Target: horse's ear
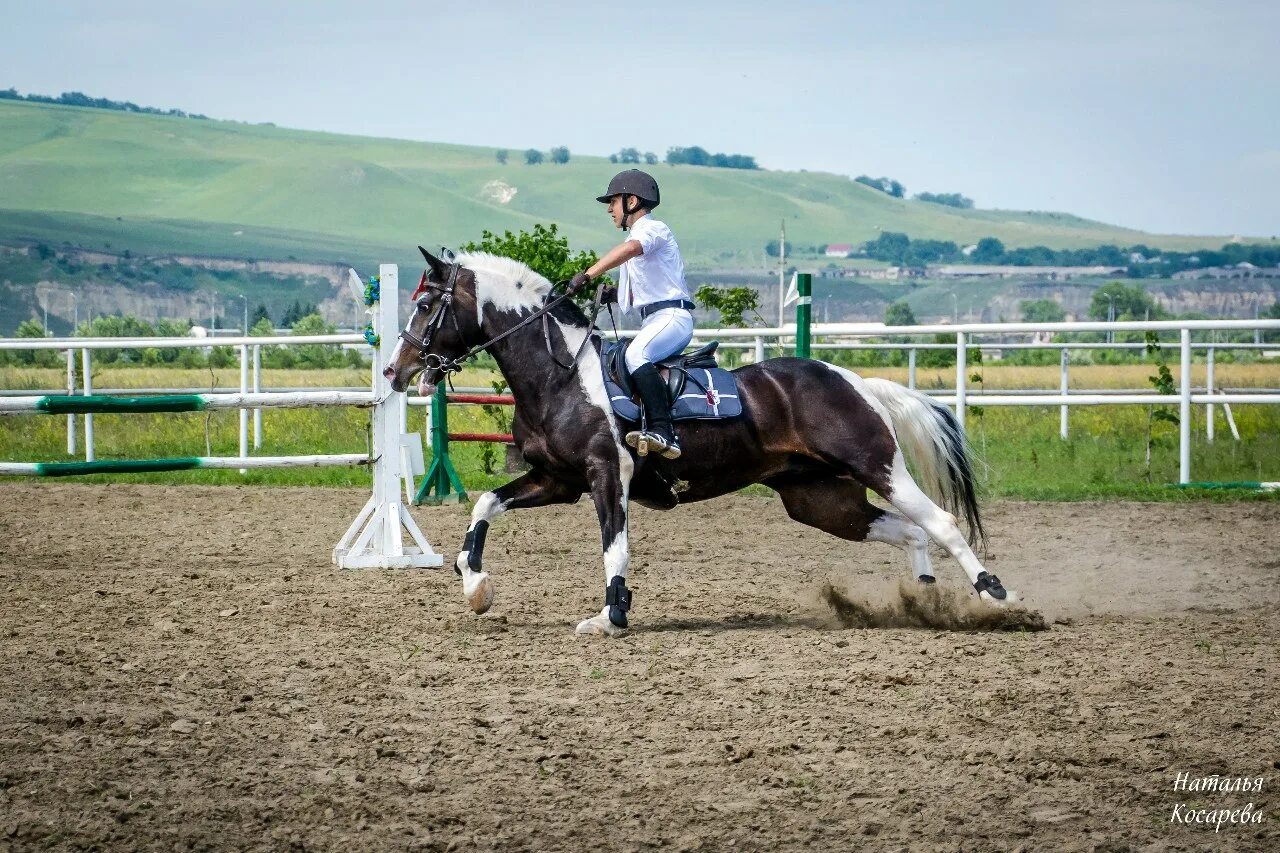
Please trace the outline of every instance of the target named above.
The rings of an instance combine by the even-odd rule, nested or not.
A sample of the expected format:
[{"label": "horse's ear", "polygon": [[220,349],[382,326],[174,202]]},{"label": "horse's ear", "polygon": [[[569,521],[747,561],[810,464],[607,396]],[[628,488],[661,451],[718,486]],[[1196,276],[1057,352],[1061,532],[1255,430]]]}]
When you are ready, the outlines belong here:
[{"label": "horse's ear", "polygon": [[447,277],[449,265],[440,259],[434,256],[427,250],[419,244],[418,249],[430,267],[436,279],[443,281]]}]

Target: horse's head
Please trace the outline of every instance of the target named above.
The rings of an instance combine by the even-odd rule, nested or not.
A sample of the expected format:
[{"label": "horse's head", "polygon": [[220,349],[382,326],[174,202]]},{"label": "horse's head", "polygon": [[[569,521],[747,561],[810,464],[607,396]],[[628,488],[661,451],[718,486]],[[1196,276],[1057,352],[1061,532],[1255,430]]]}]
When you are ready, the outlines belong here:
[{"label": "horse's head", "polygon": [[445,375],[444,365],[466,353],[468,348],[481,340],[476,302],[475,276],[472,271],[455,262],[441,260],[418,246],[428,264],[412,297],[414,304],[413,312],[383,373],[397,392],[403,392],[415,376],[419,376],[419,393],[425,396],[434,392],[435,386]]}]

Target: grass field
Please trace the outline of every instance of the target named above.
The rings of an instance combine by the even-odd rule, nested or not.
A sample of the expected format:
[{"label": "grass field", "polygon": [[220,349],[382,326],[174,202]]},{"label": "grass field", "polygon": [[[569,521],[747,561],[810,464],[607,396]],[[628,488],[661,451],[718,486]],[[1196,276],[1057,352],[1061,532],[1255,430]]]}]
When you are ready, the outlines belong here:
[{"label": "grass field", "polygon": [[[145,253],[189,252],[207,255],[368,263],[375,260],[411,263],[416,243],[455,245],[488,230],[527,228],[535,222],[557,222],[574,245],[604,249],[616,236],[593,197],[619,167],[602,157],[573,156],[569,164],[526,166],[519,150],[499,165],[491,148],[345,136],[236,123],[129,114],[115,111],[3,101],[0,110],[0,240],[31,239]],[[839,175],[814,172],[745,171],[656,164],[650,168],[664,188],[663,215],[679,235],[690,267],[766,267],[763,249],[785,219],[790,240],[804,244],[865,241],[884,231],[964,242],[995,235],[1011,247],[1039,244],[1057,247],[1139,243],[1183,250],[1223,244],[1225,237],[1157,236],[1057,213],[957,209],[890,197]],[[491,187],[498,180],[517,191],[507,204],[495,200]]]},{"label": "grass field", "polygon": [[[1150,469],[1146,463],[1147,406],[1080,407],[1071,411],[1069,441],[1058,439],[1058,408],[981,408],[980,403],[969,412],[969,436],[982,465],[982,486],[987,495],[1054,500],[1123,498],[1182,500],[1208,496],[1235,500],[1245,495],[1227,492],[1190,492],[1167,487],[1177,479],[1177,429],[1157,422]],[[235,411],[209,413],[95,416],[95,442],[98,458],[147,458],[195,455],[237,455],[239,422]],[[1280,480],[1280,406],[1235,406],[1233,412],[1243,440],[1232,441],[1219,406],[1216,443],[1204,441],[1204,406],[1193,408],[1193,478],[1198,481]],[[369,413],[356,409],[265,410],[263,455],[367,452]],[[364,485],[370,481],[364,469],[333,468],[300,470],[206,471],[85,478],[97,482],[127,481],[250,484]],[[56,461],[65,459],[65,417],[32,415],[0,417],[0,458],[12,461]],[[186,387],[217,391],[238,388],[237,370],[106,369],[95,375],[96,388]],[[1072,367],[1073,388],[1143,388],[1151,368],[1142,365]],[[357,385],[368,381],[365,370],[267,371],[263,388]],[[1057,367],[987,366],[983,371],[986,389],[1051,388],[1058,382]],[[508,475],[483,471],[483,445],[455,443],[450,449],[468,490],[474,493],[506,482]],[[1269,364],[1219,364],[1215,377],[1219,387],[1280,387],[1280,366]],[[60,369],[0,369],[0,387],[11,389],[55,389],[66,380]],[[476,406],[454,406],[449,414],[451,431],[496,431],[500,426]],[[921,388],[949,388],[955,375],[949,370],[921,370],[917,379]],[[469,370],[457,380],[459,387],[487,387],[496,374]],[[905,382],[905,369],[866,369],[861,372]],[[410,407],[411,428],[423,429],[426,409]],[[1203,382],[1203,365],[1194,366],[1193,382]],[[500,467],[502,453],[492,454]]]}]

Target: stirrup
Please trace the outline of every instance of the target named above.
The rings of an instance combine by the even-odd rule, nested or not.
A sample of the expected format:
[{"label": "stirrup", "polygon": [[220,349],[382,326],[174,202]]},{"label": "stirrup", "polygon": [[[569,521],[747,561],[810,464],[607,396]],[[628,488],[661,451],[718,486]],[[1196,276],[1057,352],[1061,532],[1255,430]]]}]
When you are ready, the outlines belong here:
[{"label": "stirrup", "polygon": [[[667,440],[657,433],[649,430],[641,430],[628,433],[625,438],[626,443],[636,450],[638,456],[643,457],[652,452],[665,456],[672,449]],[[676,457],[667,458],[677,458],[680,452],[678,446],[675,449]]]}]

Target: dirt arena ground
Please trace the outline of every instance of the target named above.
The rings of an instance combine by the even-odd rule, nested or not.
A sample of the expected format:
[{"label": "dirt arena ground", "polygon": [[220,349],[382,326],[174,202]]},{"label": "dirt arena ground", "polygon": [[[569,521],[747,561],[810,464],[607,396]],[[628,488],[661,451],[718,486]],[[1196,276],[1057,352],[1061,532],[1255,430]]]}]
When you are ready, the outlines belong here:
[{"label": "dirt arena ground", "polygon": [[[328,553],[366,496],[357,491],[5,483],[0,497],[0,849],[163,850],[1125,850],[1280,849],[1280,690],[1276,650],[1280,635],[1280,504],[992,504],[992,569],[1045,617],[1045,632],[847,627],[820,596],[828,582],[872,621],[892,622],[906,560],[887,545],[847,544],[789,522],[777,500],[739,495],[665,516],[637,508],[632,524],[635,631],[620,641],[576,637],[572,625],[598,609],[603,580],[590,505],[512,513],[493,525],[487,557],[499,585],[495,610],[481,619],[468,614],[452,572],[336,572]],[[414,510],[431,539],[452,557],[467,520],[460,507]],[[1220,827],[1169,822],[1174,809],[1237,809],[1252,801],[1263,822]],[[1177,774],[1265,778],[1260,794],[1175,791]],[[942,586],[961,593],[959,568],[940,560]],[[675,518],[694,538],[673,540],[664,532]]]}]

